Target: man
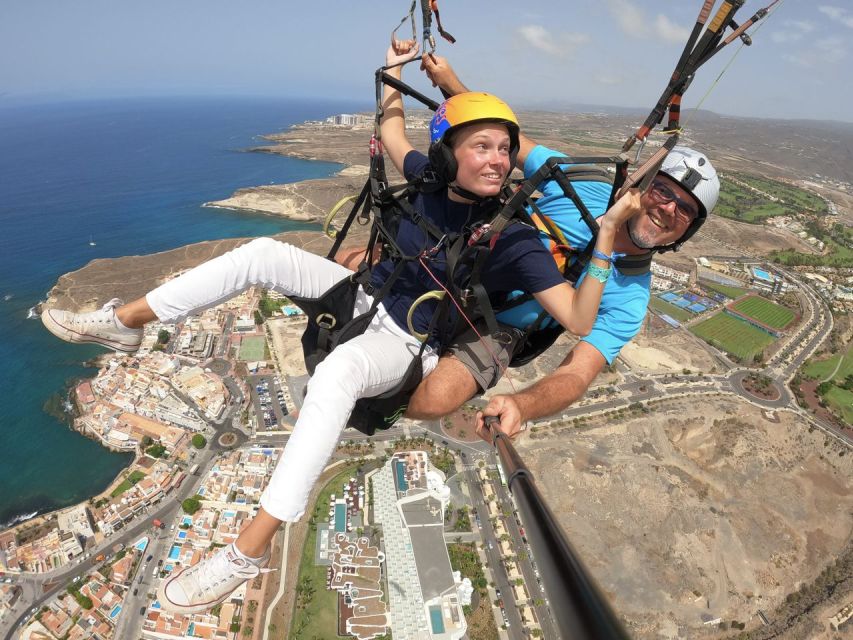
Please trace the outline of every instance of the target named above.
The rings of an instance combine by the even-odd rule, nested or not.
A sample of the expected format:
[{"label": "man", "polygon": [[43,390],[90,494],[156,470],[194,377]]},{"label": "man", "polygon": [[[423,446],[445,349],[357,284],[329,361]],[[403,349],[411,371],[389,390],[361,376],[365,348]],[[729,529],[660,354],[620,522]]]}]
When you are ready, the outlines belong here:
[{"label": "man", "polygon": [[[621,349],[641,328],[650,296],[650,273],[631,275],[620,272],[617,268],[606,283],[597,319],[590,334],[583,337],[554,371],[526,389],[510,395],[495,395],[478,418],[477,433],[489,441],[483,422],[484,416],[500,417],[500,430],[515,438],[527,421],[557,413],[581,397],[605,364],[611,364]],[[614,239],[614,253],[635,256],[676,249],[699,229],[716,203],[719,195],[719,180],[713,166],[703,154],[685,147],[674,147],[642,201],[644,210],[621,229]],[[434,418],[447,414],[475,395],[496,383],[511,355],[505,347],[490,340],[485,346],[475,337],[467,336],[449,350],[451,355],[440,358],[437,369],[418,387],[410,402],[406,416],[418,419]],[[592,234],[570,202],[554,184],[547,183],[540,189],[545,195],[537,204],[548,216],[561,219],[561,229],[576,247],[583,248]],[[452,95],[467,90],[445,59],[438,56],[424,56],[422,67],[433,82]],[[548,149],[521,135],[517,164],[529,178],[547,158],[563,154]],[[500,366],[481,355],[497,353]],[[603,207],[596,210],[585,201],[593,215],[603,213]]]}]

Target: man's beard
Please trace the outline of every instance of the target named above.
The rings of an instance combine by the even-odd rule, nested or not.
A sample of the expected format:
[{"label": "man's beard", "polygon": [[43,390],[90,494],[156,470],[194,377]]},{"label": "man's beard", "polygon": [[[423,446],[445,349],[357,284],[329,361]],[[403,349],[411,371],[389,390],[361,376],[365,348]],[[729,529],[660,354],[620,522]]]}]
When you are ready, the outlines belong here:
[{"label": "man's beard", "polygon": [[636,219],[632,219],[627,223],[628,234],[631,240],[638,248],[647,250],[654,249],[658,244],[653,240],[649,240],[648,233],[644,234],[640,234],[636,229]]}]

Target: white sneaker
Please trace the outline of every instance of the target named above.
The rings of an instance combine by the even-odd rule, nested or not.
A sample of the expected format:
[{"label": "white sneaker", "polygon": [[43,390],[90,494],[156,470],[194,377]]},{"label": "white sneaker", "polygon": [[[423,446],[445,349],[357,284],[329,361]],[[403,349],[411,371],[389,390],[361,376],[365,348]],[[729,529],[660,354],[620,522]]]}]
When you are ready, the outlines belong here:
[{"label": "white sneaker", "polygon": [[88,313],[77,313],[55,309],[48,309],[41,314],[41,319],[45,327],[53,334],[63,340],[73,343],[97,343],[115,350],[128,353],[135,352],[139,347],[143,333],[142,329],[127,328],[119,322],[115,314],[115,308],[123,304],[121,300],[113,298],[101,310]]},{"label": "white sneaker", "polygon": [[232,543],[221,549],[211,557],[181,571],[163,582],[158,591],[158,600],[163,609],[170,613],[187,614],[205,612],[228,598],[240,585],[262,573],[267,573],[274,570],[262,568],[269,562],[270,555],[269,548],[260,559],[251,559],[238,552]]}]

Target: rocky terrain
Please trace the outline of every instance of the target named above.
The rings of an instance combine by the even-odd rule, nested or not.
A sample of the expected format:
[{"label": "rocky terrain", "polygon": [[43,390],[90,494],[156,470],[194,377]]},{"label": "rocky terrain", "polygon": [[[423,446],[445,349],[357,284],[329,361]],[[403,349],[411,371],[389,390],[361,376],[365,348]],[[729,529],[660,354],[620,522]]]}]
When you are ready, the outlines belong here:
[{"label": "rocky terrain", "polygon": [[637,638],[685,638],[720,630],[718,625],[704,626],[706,620],[749,621],[760,608],[771,618],[788,593],[813,580],[831,558],[837,557],[847,544],[853,524],[853,462],[834,445],[825,445],[824,435],[804,429],[800,420],[782,412],[777,423],[768,421],[759,409],[738,400],[723,398],[702,402],[690,398],[662,403],[642,418],[594,423],[591,427],[541,430],[517,445],[572,541]]}]

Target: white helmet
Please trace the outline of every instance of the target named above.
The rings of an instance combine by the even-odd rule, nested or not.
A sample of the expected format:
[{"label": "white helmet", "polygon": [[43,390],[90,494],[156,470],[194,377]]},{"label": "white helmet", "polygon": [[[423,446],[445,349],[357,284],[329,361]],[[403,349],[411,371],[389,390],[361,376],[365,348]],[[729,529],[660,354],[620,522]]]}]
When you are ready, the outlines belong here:
[{"label": "white helmet", "polygon": [[716,170],[705,155],[693,149],[682,146],[675,146],[665,158],[660,170],[678,183],[695,198],[699,207],[698,214],[682,236],[672,244],[655,248],[660,252],[671,250],[676,250],[688,239],[698,231],[718,201],[720,189],[720,182]]}]

